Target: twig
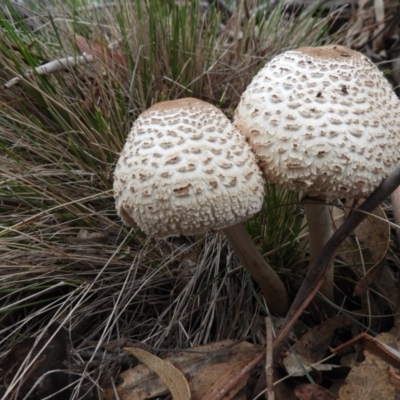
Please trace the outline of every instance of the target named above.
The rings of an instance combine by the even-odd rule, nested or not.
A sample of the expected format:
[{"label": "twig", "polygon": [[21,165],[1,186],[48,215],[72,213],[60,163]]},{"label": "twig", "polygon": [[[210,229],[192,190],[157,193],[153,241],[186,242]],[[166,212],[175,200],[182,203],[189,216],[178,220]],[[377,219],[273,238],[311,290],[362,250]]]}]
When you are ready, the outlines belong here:
[{"label": "twig", "polygon": [[273,334],[271,318],[266,316],[265,320],[266,324],[266,362],[265,369],[267,389],[267,400],[275,400],[274,387],[273,388],[274,381],[273,383],[274,378],[273,359]]},{"label": "twig", "polygon": [[292,329],[295,323],[313,299],[318,292],[325,279],[325,273],[337,250],[343,242],[361,222],[393,192],[400,184],[400,167],[397,167],[391,175],[383,181],[381,185],[356,209],[352,213],[336,231],[326,244],[310,269],[298,292],[288,313],[284,321],[283,326],[274,341],[275,361],[281,350],[284,341]]},{"label": "twig", "polygon": [[246,17],[246,20],[249,21],[250,21],[251,17],[251,15],[247,1],[248,0],[244,0],[243,3],[245,13]]},{"label": "twig", "polygon": [[32,76],[36,74],[43,75],[47,75],[64,70],[67,70],[77,65],[94,62],[95,58],[92,54],[86,54],[81,56],[72,56],[64,58],[51,61],[43,65],[37,67],[32,70],[27,71],[26,73],[19,77],[15,77],[6,83],[4,87],[8,89],[17,84],[21,81],[23,77],[28,77]]},{"label": "twig", "polygon": [[[396,225],[400,226],[400,188],[397,188],[391,195],[391,200],[393,216],[394,221]],[[397,241],[400,246],[400,228],[396,226],[396,231]]]},{"label": "twig", "polygon": [[117,388],[115,384],[114,379],[115,378],[111,377],[111,383],[113,391],[115,398],[115,400],[120,400],[120,396],[119,396]]}]

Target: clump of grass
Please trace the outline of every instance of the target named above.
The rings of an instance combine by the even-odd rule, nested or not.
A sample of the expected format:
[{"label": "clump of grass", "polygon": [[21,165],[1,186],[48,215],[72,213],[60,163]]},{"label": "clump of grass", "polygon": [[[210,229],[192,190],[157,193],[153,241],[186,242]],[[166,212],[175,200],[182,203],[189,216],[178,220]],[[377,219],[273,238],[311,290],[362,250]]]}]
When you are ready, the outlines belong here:
[{"label": "clump of grass", "polygon": [[[0,81],[2,85],[18,74],[22,76],[21,84],[0,92],[0,243],[1,261],[0,292],[0,353],[4,353],[19,338],[39,331],[54,319],[71,329],[73,345],[76,351],[127,336],[156,347],[186,347],[224,338],[237,338],[250,335],[258,342],[259,335],[254,316],[258,314],[260,303],[251,300],[252,289],[222,237],[217,233],[197,237],[178,245],[173,242],[152,240],[141,233],[124,228],[115,213],[112,192],[112,170],[132,121],[149,106],[158,101],[188,96],[198,97],[219,106],[230,116],[239,100],[241,93],[264,62],[282,51],[303,45],[318,45],[329,40],[327,35],[329,20],[310,14],[288,15],[282,4],[256,12],[257,2],[248,10],[241,5],[230,17],[211,5],[203,8],[198,1],[179,2],[155,0],[137,1],[122,0],[96,7],[82,1],[57,2],[45,13],[38,9],[25,18],[7,2],[0,16]],[[295,196],[268,191],[264,211],[249,224],[255,237],[261,237],[264,253],[277,249],[270,258],[277,268],[285,268],[295,261],[300,219],[294,211],[297,200]],[[86,63],[52,75],[23,74],[43,63],[68,56],[79,56],[82,43],[100,53],[93,63]],[[75,362],[83,364],[87,361],[77,355]]]}]

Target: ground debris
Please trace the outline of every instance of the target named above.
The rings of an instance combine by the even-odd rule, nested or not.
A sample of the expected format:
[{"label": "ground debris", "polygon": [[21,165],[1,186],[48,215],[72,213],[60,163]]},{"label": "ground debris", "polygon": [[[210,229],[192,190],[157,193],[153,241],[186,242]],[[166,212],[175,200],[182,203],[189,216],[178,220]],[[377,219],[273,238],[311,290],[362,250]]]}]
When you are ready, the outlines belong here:
[{"label": "ground debris", "polygon": [[[175,353],[163,359],[162,362],[170,365],[184,375],[189,386],[192,400],[200,399],[214,391],[228,379],[236,374],[241,367],[253,359],[262,350],[258,346],[245,342],[237,343],[227,340],[193,348]],[[122,373],[119,378],[119,384],[116,389],[121,400],[136,400],[165,395],[169,391],[160,374],[151,366],[154,359],[149,365],[141,364]],[[235,388],[234,393],[229,394],[233,396],[245,386],[251,372],[239,381]],[[114,389],[110,388],[106,391],[102,400],[109,400],[114,399]],[[168,370],[164,367],[164,372]]]},{"label": "ground debris", "polygon": [[[398,372],[390,368],[390,366],[383,358],[395,364],[397,368],[400,366],[398,339],[390,333],[381,333],[375,339],[366,334],[360,335],[359,337],[365,348],[364,354],[366,359],[353,367],[348,375],[344,384],[340,389],[338,400],[351,400],[355,399],[372,400],[379,399],[392,400],[396,400],[400,399],[400,393],[399,386],[396,384]],[[354,343],[355,339],[350,342]]]},{"label": "ground debris", "polygon": [[69,383],[69,375],[65,364],[68,360],[67,340],[66,331],[54,322],[35,346],[35,338],[28,338],[18,343],[14,346],[0,363],[1,367],[0,373],[2,373],[5,390],[9,389],[10,398],[25,398],[27,395],[30,400],[40,400],[47,398],[54,400],[66,400],[70,398],[71,389],[67,387]]}]

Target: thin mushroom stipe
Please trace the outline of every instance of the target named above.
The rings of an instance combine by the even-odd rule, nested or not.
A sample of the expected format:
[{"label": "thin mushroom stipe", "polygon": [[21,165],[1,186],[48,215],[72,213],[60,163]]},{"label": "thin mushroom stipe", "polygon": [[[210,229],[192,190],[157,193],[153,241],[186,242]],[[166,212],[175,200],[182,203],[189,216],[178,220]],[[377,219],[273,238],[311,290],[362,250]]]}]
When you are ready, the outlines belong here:
[{"label": "thin mushroom stipe", "polygon": [[193,98],[177,100],[158,103],[140,115],[135,121],[121,153],[114,174],[114,195],[118,213],[126,225],[139,228],[149,235],[159,238],[203,233],[213,229],[222,229],[240,261],[260,287],[271,312],[284,316],[291,305],[283,283],[271,266],[265,261],[252,241],[243,222],[259,211],[263,202],[265,182],[255,157],[245,139],[222,112],[210,104]]},{"label": "thin mushroom stipe", "polygon": [[267,304],[271,310],[278,315],[285,316],[290,306],[290,301],[283,282],[269,264],[265,260],[251,238],[244,224],[240,223],[222,229],[233,250],[243,265],[247,270],[251,276],[260,287]]},{"label": "thin mushroom stipe", "polygon": [[[322,200],[310,197],[306,197],[303,201],[306,218],[308,226],[309,238],[309,264],[312,266],[325,245],[332,235],[333,233],[332,218],[329,204]],[[331,301],[334,299],[334,265],[332,260],[330,267],[328,267],[325,279],[327,283],[322,286],[321,290],[321,294]],[[330,315],[331,311],[325,307],[327,311]]]}]

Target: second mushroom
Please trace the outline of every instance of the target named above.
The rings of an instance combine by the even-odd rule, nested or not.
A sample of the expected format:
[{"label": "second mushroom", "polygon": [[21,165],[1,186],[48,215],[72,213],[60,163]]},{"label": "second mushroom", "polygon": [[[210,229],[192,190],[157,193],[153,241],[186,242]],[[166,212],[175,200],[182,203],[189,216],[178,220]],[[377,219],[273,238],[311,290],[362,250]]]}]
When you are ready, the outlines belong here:
[{"label": "second mushroom", "polygon": [[[366,197],[391,173],[399,161],[400,136],[398,132],[400,121],[400,101],[383,75],[369,59],[360,53],[338,45],[319,47],[306,47],[284,53],[274,58],[261,69],[243,94],[235,114],[234,123],[246,137],[257,155],[264,174],[269,182],[288,189],[303,192],[305,209],[309,230],[310,263],[312,263],[332,234],[332,222],[327,202],[340,198],[353,199]],[[333,264],[331,266],[321,291],[329,300],[333,302]]]}]

